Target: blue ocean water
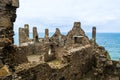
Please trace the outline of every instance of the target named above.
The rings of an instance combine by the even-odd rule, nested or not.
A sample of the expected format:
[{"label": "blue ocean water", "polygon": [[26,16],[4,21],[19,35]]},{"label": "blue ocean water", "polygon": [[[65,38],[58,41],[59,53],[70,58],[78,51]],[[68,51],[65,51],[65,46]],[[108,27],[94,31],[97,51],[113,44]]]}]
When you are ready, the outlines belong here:
[{"label": "blue ocean water", "polygon": [[[120,58],[120,33],[97,33],[96,40],[97,38],[97,43],[102,46],[104,46],[107,51],[108,51],[110,55],[112,60],[119,60]],[[87,33],[88,37],[91,38],[91,34],[89,33]]]},{"label": "blue ocean water", "polygon": [[[119,60],[120,58],[120,33],[97,33],[96,40],[97,38],[97,43],[100,45],[105,47],[105,48],[109,53],[111,57],[111,59],[115,60]],[[18,33],[15,33],[14,39],[15,43],[15,45],[18,45],[19,44],[18,37]],[[90,40],[92,35],[91,33],[86,33],[89,38]],[[44,37],[44,33],[39,33],[39,37]],[[30,38],[32,38],[32,34],[30,34]],[[50,33],[50,35],[51,37],[53,33]],[[62,33],[65,34],[67,33]]]}]

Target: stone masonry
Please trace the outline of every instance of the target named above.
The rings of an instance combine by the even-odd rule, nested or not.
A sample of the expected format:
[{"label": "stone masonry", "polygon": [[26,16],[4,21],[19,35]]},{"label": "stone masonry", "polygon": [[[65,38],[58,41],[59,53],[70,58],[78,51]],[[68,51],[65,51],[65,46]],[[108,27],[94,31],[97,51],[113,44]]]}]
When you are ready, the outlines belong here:
[{"label": "stone masonry", "polygon": [[[96,28],[94,27],[93,26],[92,39],[94,39],[94,44],[89,40],[81,26],[81,22],[74,22],[73,28],[66,34],[68,35],[63,35],[57,27],[56,30],[53,36],[49,36],[49,30],[45,28],[45,34],[44,38],[39,38],[38,36],[37,29],[35,26],[33,29],[33,39],[29,39],[29,25],[25,25],[24,28],[19,28],[19,33],[20,37],[19,38],[20,46],[16,46],[12,44],[14,43],[13,38],[14,33],[13,30],[13,23],[15,22],[16,14],[16,10],[19,6],[19,1],[17,0],[4,0],[0,1],[0,80],[120,80],[120,61],[115,61],[111,60],[109,54],[105,49],[105,48],[96,44]],[[27,60],[31,55],[31,57],[38,56],[33,59],[33,62]],[[35,61],[37,57],[39,57],[39,61]]]},{"label": "stone masonry", "polygon": [[[19,0],[0,0],[0,62],[4,65],[2,66],[7,65],[13,70],[15,65],[17,65],[24,62],[27,62],[27,59],[24,55],[23,59],[19,59],[18,61],[18,58],[22,57],[22,55],[18,53],[22,52],[17,47],[13,45],[14,41],[13,36],[14,36],[14,32],[13,29],[14,23],[16,19],[16,10],[19,6]],[[0,67],[2,67],[1,64]]]}]

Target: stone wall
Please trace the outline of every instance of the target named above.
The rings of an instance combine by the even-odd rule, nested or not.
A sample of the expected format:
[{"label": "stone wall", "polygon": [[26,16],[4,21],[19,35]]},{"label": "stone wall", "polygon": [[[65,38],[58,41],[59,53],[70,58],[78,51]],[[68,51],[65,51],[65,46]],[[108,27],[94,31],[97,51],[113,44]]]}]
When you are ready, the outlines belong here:
[{"label": "stone wall", "polygon": [[17,80],[15,79],[20,80],[43,80],[50,79],[52,71],[52,70],[49,66],[48,64],[41,64],[37,65],[33,67],[23,70],[17,73],[14,74],[16,75],[14,78],[14,75],[10,75],[5,78],[1,79],[4,80]]},{"label": "stone wall", "polygon": [[89,40],[85,33],[82,29],[81,27],[81,23],[79,22],[74,22],[74,24],[72,30],[69,31],[67,35],[66,47],[67,46],[73,46],[69,44],[74,44],[74,38],[72,37],[77,36],[77,37],[81,36],[83,37],[82,40],[82,45],[86,45],[89,44]]},{"label": "stone wall", "polygon": [[[5,77],[0,77],[1,80],[83,80],[120,80],[120,62],[118,61],[113,61],[109,59],[108,54],[104,48],[99,46],[95,44],[90,44],[90,42],[84,31],[82,30],[80,22],[75,22],[73,28],[69,31],[67,35],[65,36],[61,34],[59,29],[57,27],[55,34],[51,37],[49,37],[49,31],[47,28],[45,31],[45,35],[44,39],[40,40],[38,37],[37,28],[33,28],[34,35],[34,39],[30,40],[29,39],[29,26],[27,25],[22,29],[20,29],[20,33],[21,37],[20,43],[23,43],[24,46],[16,47],[16,46],[12,44],[14,43],[13,38],[14,33],[13,28],[14,23],[16,18],[16,10],[19,6],[19,1],[17,0],[4,0],[0,1],[0,55],[1,65],[8,65],[12,73],[9,75]],[[37,54],[37,53],[43,55],[44,61],[38,64],[39,63],[32,63],[33,66],[28,65],[28,66],[23,65],[23,67],[20,66],[24,63],[28,64],[28,61],[26,55],[33,54]],[[96,34],[96,30],[94,27],[93,33],[93,37],[95,40]],[[78,37],[77,41],[81,40],[81,42],[76,44],[74,38],[74,37]],[[20,68],[22,70],[18,71],[16,70],[15,66]],[[51,55],[49,54],[52,54],[52,58]]]},{"label": "stone wall", "polygon": [[[69,53],[65,55],[64,56],[64,61],[66,62],[61,63],[61,65],[62,67],[53,68],[50,64],[49,66],[49,62],[47,63],[35,64],[31,64],[34,66],[32,67],[27,66],[25,69],[15,73],[12,75],[8,76],[2,80],[10,80],[14,79],[23,80],[119,80],[120,78],[120,63],[117,62],[119,61],[111,61],[114,63],[111,65],[107,65],[109,66],[104,67],[104,73],[97,76],[93,73],[95,73],[95,69],[94,69],[97,64],[97,62],[95,65],[94,61],[95,62],[93,46],[88,46],[90,47],[85,47],[81,49],[77,50],[73,50],[75,51]],[[55,65],[56,64],[52,65],[55,66]]]},{"label": "stone wall", "polygon": [[[2,39],[7,38],[9,42],[2,41],[4,42],[2,43],[12,43],[10,44],[14,43],[13,37],[14,35],[13,26],[14,24],[13,23],[15,22],[16,16],[16,8],[20,7],[19,6],[19,1],[17,0],[1,0],[0,3],[0,34],[1,32],[0,37],[0,42],[1,40]],[[2,48],[4,46],[3,44]]]},{"label": "stone wall", "polygon": [[[66,65],[60,68],[52,68],[52,67],[47,64],[49,63],[44,63],[33,66],[35,67],[28,68],[24,70],[20,71],[16,73],[17,77],[15,78],[22,78],[18,80],[71,80],[69,79],[74,80],[74,79],[77,80],[81,78],[81,77],[89,71],[90,71],[92,67],[91,68],[92,62],[91,64],[92,60],[92,55],[84,56],[85,54],[89,54],[89,51],[91,54],[92,50],[91,52],[91,47],[88,47],[88,48],[80,50],[73,52],[68,56],[67,55],[63,57],[65,58],[63,59],[67,60],[62,64],[60,65],[66,64]],[[13,76],[14,75],[11,75],[9,76],[2,80],[12,80]]]},{"label": "stone wall", "polygon": [[[73,26],[72,30],[69,31],[67,35],[63,35],[57,27],[56,30],[54,34],[50,37],[49,36],[49,30],[47,29],[45,29],[45,34],[44,38],[39,38],[38,36],[37,29],[35,26],[33,29],[33,39],[31,39],[27,36],[28,34],[28,32],[27,34],[25,30],[27,29],[25,27],[23,28],[19,28],[19,42],[20,46],[26,48],[22,50],[25,50],[25,54],[26,52],[29,56],[29,53],[31,56],[32,52],[34,54],[42,54],[41,50],[42,51],[45,51],[46,53],[45,48],[47,43],[48,45],[56,48],[63,47],[67,47],[65,48],[76,46],[76,45],[81,46],[79,45],[83,46],[89,44],[90,44],[89,40],[85,33],[82,29],[81,27],[81,23],[79,22],[75,22]],[[75,38],[73,37],[77,37],[77,41],[80,43],[75,43]],[[27,32],[28,31],[29,31],[28,29]]]},{"label": "stone wall", "polygon": [[[12,68],[16,65],[20,64],[24,62],[27,62],[27,59],[25,55],[22,59],[21,57],[24,55],[20,54],[19,49],[20,48],[17,48],[14,44],[13,46],[14,41],[13,36],[14,36],[14,32],[13,30],[14,26],[14,22],[15,22],[17,16],[16,14],[16,10],[19,6],[19,0],[0,0],[0,52],[1,50],[0,55],[0,60],[2,64],[3,62],[3,66],[5,64]],[[18,59],[19,57],[19,61]]]}]

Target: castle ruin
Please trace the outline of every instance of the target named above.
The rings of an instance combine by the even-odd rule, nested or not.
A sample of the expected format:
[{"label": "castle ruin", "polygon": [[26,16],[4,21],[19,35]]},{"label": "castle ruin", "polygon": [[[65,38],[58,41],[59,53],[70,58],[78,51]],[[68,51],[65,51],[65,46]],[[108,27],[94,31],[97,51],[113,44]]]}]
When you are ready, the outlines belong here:
[{"label": "castle ruin", "polygon": [[0,80],[120,80],[120,61],[115,61],[111,60],[109,54],[105,49],[104,47],[97,45],[96,40],[96,27],[93,27],[92,32],[92,38],[90,41],[89,39],[82,28],[80,22],[74,22],[73,28],[66,34],[68,35],[63,35],[57,27],[55,33],[51,36],[49,36],[49,30],[45,28],[45,34],[44,38],[39,38],[37,27],[33,27],[33,39],[29,39],[29,25],[25,24],[23,28],[19,28],[19,46],[16,46],[12,43],[14,43],[13,37],[14,33],[13,28],[16,17],[16,10],[19,6],[19,1],[17,0],[4,0],[0,1]]}]

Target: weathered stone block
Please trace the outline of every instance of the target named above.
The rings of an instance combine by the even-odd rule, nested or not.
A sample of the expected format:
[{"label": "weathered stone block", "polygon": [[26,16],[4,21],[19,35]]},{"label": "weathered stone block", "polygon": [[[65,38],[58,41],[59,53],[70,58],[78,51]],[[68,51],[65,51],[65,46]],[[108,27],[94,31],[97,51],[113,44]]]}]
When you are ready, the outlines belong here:
[{"label": "weathered stone block", "polygon": [[0,17],[0,27],[5,28],[10,28],[12,25],[10,19],[7,17]]},{"label": "weathered stone block", "polygon": [[12,6],[17,7],[18,9],[19,5],[19,0],[12,0]]},{"label": "weathered stone block", "polygon": [[81,23],[79,22],[74,22],[74,27],[79,28],[81,28]]}]

